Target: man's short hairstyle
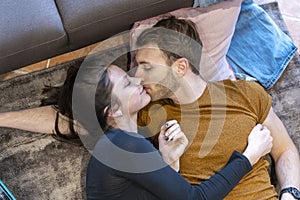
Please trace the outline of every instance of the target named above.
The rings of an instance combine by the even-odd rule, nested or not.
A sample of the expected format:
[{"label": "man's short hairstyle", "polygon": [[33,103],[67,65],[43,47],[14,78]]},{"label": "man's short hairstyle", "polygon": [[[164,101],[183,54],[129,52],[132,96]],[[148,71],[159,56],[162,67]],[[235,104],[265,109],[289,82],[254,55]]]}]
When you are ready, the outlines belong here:
[{"label": "man's short hairstyle", "polygon": [[195,25],[192,21],[184,19],[179,19],[173,16],[171,16],[158,21],[153,27],[155,28],[150,28],[144,31],[137,39],[137,47],[139,48],[144,46],[148,44],[156,44],[164,54],[167,58],[167,64],[172,65],[176,60],[180,58],[184,58],[188,59],[190,65],[192,70],[195,74],[199,75],[199,68],[201,56],[202,47],[202,43],[200,39]]}]

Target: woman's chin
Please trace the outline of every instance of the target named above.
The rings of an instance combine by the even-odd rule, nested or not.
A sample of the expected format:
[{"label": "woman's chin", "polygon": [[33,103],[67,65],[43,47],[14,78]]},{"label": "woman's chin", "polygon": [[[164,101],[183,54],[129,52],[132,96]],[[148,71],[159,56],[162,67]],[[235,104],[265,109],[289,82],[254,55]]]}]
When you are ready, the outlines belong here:
[{"label": "woman's chin", "polygon": [[147,97],[145,99],[145,105],[142,107],[144,107],[150,103],[151,102],[151,98],[150,95],[146,94]]},{"label": "woman's chin", "polygon": [[151,99],[151,98],[148,94],[144,96],[146,97],[144,98],[143,98],[142,102],[141,102],[139,110],[143,109],[145,107],[150,103]]}]

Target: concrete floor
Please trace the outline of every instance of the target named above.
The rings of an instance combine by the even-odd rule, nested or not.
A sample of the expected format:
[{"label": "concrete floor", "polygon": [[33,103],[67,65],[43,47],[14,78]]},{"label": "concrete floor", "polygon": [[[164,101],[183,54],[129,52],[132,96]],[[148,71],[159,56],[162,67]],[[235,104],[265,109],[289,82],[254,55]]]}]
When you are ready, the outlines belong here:
[{"label": "concrete floor", "polygon": [[[62,63],[84,56],[88,54],[94,47],[99,44],[95,44],[85,48],[69,53],[59,56],[43,61],[34,64],[20,69],[10,73],[2,75],[0,75],[0,81],[4,80],[24,74],[43,69],[47,67],[51,67],[56,65]],[[300,5],[299,0],[276,0],[279,4],[279,8],[281,12],[287,26],[290,34],[295,43],[298,48],[298,52],[300,53],[300,14],[299,9],[300,11]],[[254,0],[255,3],[259,4],[263,4],[271,2],[274,2],[274,0]]]}]

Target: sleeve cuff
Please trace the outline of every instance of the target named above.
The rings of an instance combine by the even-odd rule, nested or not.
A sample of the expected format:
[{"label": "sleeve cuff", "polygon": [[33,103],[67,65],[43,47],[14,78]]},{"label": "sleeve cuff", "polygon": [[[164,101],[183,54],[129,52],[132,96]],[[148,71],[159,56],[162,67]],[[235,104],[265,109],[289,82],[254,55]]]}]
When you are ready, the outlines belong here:
[{"label": "sleeve cuff", "polygon": [[240,153],[241,152],[235,151],[234,151],[231,156],[228,162],[229,163],[236,159],[237,159],[241,160],[242,163],[244,163],[246,168],[250,171],[251,171],[253,167],[252,166],[250,162],[247,157]]}]

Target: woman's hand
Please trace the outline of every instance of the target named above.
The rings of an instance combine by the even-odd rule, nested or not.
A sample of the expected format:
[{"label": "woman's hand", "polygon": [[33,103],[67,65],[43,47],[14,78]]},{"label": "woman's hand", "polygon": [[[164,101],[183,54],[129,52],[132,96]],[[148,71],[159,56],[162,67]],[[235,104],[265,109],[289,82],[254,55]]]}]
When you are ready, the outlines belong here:
[{"label": "woman's hand", "polygon": [[248,137],[248,145],[246,149],[242,155],[246,156],[252,165],[253,166],[261,157],[265,155],[271,151],[273,145],[272,140],[273,142],[273,139],[268,128],[259,124],[253,128]]},{"label": "woman's hand", "polygon": [[165,162],[169,164],[170,165],[175,162],[179,161],[179,159],[184,152],[184,151],[188,144],[188,140],[184,133],[182,132],[180,127],[176,120],[171,120],[167,122],[161,127],[161,129],[158,140],[159,140],[159,150]]}]

